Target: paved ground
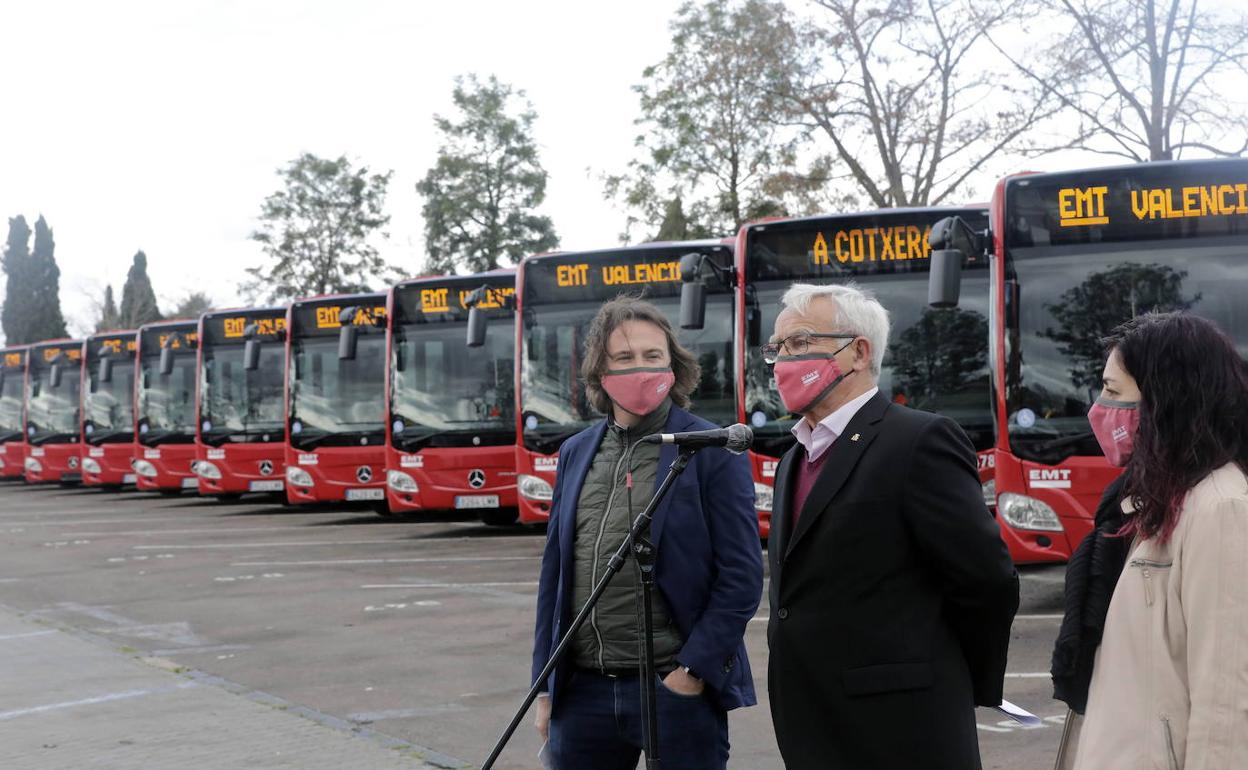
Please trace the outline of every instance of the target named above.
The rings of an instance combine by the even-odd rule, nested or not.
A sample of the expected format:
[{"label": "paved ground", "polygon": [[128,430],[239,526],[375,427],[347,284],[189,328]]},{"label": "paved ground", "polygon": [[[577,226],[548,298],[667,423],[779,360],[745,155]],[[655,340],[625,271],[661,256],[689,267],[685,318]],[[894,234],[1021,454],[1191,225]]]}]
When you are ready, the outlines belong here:
[{"label": "paved ground", "polygon": [[[260,755],[195,754],[219,745],[243,751],[285,751],[324,738],[323,765],[296,761],[289,767],[417,767],[416,755],[437,766],[468,767],[481,763],[525,691],[541,531],[491,528],[463,519],[383,519],[367,511],[287,509],[258,500],[226,505],[191,497],[177,498],[11,485],[0,487],[0,698],[0,767],[49,768],[84,764],[64,759],[87,745],[114,758],[100,767],[267,767]],[[1060,612],[1061,571],[1049,569],[1024,573],[1022,608],[1014,632],[1006,697],[1047,719],[1044,727],[1024,729],[985,709],[978,715],[985,767],[1027,769],[1051,766],[1065,708],[1049,698],[1048,659]],[[732,714],[733,770],[769,770],[781,768],[765,704]],[[538,741],[526,722],[499,767],[534,768]],[[747,641],[764,698],[765,622],[751,623]],[[188,752],[181,763],[140,759],[136,746],[182,746]],[[43,694],[35,673],[50,657],[65,660]],[[134,690],[151,693],[111,702],[91,699]],[[143,657],[170,661],[178,675],[142,662]],[[32,713],[23,710],[84,700],[88,703]],[[232,734],[223,724],[254,729]]]}]

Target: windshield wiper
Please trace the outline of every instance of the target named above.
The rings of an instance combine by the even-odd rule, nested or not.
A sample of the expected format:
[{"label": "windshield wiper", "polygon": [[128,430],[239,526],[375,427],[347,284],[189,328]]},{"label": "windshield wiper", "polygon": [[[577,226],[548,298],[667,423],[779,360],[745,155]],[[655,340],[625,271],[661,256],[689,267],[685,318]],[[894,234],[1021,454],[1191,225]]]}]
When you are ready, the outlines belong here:
[{"label": "windshield wiper", "polygon": [[524,431],[525,443],[531,443],[540,451],[545,454],[551,454],[560,447],[568,439],[584,430],[585,426],[573,426],[557,425]]},{"label": "windshield wiper", "polygon": [[108,439],[120,435],[131,433],[131,429],[107,429],[105,430],[98,430],[86,436],[86,442],[93,445],[98,445],[103,443]]},{"label": "windshield wiper", "polygon": [[34,446],[44,445],[42,444],[52,443],[54,439],[58,440],[62,440],[66,438],[72,438],[76,439],[76,432],[61,431],[59,432],[52,432],[42,435],[37,435],[31,438],[29,443]]},{"label": "windshield wiper", "polygon": [[291,441],[297,449],[310,449],[336,439],[343,439],[362,438],[375,436],[379,437],[384,433],[381,427],[375,429],[347,431],[329,431],[306,437],[297,437]]},{"label": "windshield wiper", "polygon": [[0,432],[0,443],[6,443],[15,440],[20,439],[22,435],[22,431],[19,429],[14,429],[8,431]]},{"label": "windshield wiper", "polygon": [[1095,433],[1087,432],[1057,438],[1037,444],[1032,448],[1036,451],[1043,452],[1082,442],[1094,437]]}]

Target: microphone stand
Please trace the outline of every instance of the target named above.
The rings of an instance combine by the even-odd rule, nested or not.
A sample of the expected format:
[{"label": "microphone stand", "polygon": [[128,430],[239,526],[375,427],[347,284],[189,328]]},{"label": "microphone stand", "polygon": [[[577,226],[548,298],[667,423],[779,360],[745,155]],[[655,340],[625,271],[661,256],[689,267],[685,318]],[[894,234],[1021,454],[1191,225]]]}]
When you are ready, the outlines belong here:
[{"label": "microphone stand", "polygon": [[632,551],[641,570],[643,609],[642,631],[645,653],[639,662],[643,707],[643,740],[647,770],[660,769],[654,663],[653,658],[653,623],[651,615],[654,574],[655,550],[649,536],[654,511],[699,449],[682,447],[666,476],[645,508],[635,519],[628,534],[608,563],[605,572],[593,589],[589,598],[568,627],[507,727],[498,740],[481,770],[491,770],[531,705],[546,685],[549,676],[565,655],[575,634],[586,621],[612,579],[622,568]]}]

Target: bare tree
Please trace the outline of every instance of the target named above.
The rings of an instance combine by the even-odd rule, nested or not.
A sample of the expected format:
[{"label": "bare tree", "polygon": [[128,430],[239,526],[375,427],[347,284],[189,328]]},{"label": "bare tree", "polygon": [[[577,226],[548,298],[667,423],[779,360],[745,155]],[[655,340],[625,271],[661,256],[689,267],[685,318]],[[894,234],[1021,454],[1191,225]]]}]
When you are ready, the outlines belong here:
[{"label": "bare tree", "polygon": [[782,92],[795,119],[817,127],[830,141],[835,159],[848,170],[848,178],[872,204],[881,207],[936,205],[963,193],[967,181],[997,157],[1041,151],[1030,139],[1031,133],[1058,109],[1045,84],[1023,84],[993,50],[988,34],[1016,23],[1023,11],[1019,0],[815,0],[823,12],[795,35],[798,44],[777,71],[776,87]]},{"label": "bare tree", "polygon": [[1248,17],[1209,10],[1198,0],[1039,0],[1067,32],[1047,41],[1043,48],[1010,55],[1008,45],[998,47],[1031,82],[1049,87],[1063,107],[1079,117],[1082,148],[1135,161],[1178,159],[1185,150],[1197,150],[1220,156],[1236,156],[1248,151],[1248,131],[1242,103],[1236,105],[1233,94],[1242,93],[1243,81],[1236,86],[1231,79],[1248,74]]}]

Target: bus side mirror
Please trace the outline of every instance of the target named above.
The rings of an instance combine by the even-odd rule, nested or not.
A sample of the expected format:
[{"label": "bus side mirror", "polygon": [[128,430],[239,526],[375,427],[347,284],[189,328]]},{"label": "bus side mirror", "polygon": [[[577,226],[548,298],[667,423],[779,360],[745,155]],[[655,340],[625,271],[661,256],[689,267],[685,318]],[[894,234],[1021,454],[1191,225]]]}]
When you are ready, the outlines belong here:
[{"label": "bus side mirror", "polygon": [[1018,329],[1020,322],[1021,296],[1021,284],[1016,280],[1005,280],[1004,304],[1006,329]]},{"label": "bus side mirror", "polygon": [[466,345],[472,348],[481,347],[485,344],[488,325],[488,319],[485,312],[474,305],[469,310],[467,325]]},{"label": "bus side mirror", "polygon": [[243,362],[245,371],[256,371],[259,367],[261,348],[261,342],[256,339],[247,339],[244,346]]},{"label": "bus side mirror", "polygon": [[693,252],[680,257],[680,268],[682,285],[681,290],[679,327],[683,329],[699,329],[704,328],[706,304],[706,285],[701,279],[701,270],[704,254]]},{"label": "bus side mirror", "polygon": [[159,364],[159,373],[163,376],[168,376],[173,372],[174,366],[174,350],[170,347],[166,346],[161,349]]},{"label": "bus side mirror", "polygon": [[109,383],[112,379],[112,360],[110,356],[106,355],[99,359],[98,378],[99,383]]},{"label": "bus side mirror", "polygon": [[932,250],[930,261],[928,304],[934,308],[952,308],[959,305],[962,264],[966,257],[962,251],[955,249]]},{"label": "bus side mirror", "polygon": [[50,386],[53,388],[59,388],[61,384],[63,376],[61,365],[58,363],[53,363],[50,372]]},{"label": "bus side mirror", "polygon": [[340,330],[338,350],[338,358],[341,360],[354,360],[356,356],[358,341],[359,329],[354,326],[343,326]]}]

